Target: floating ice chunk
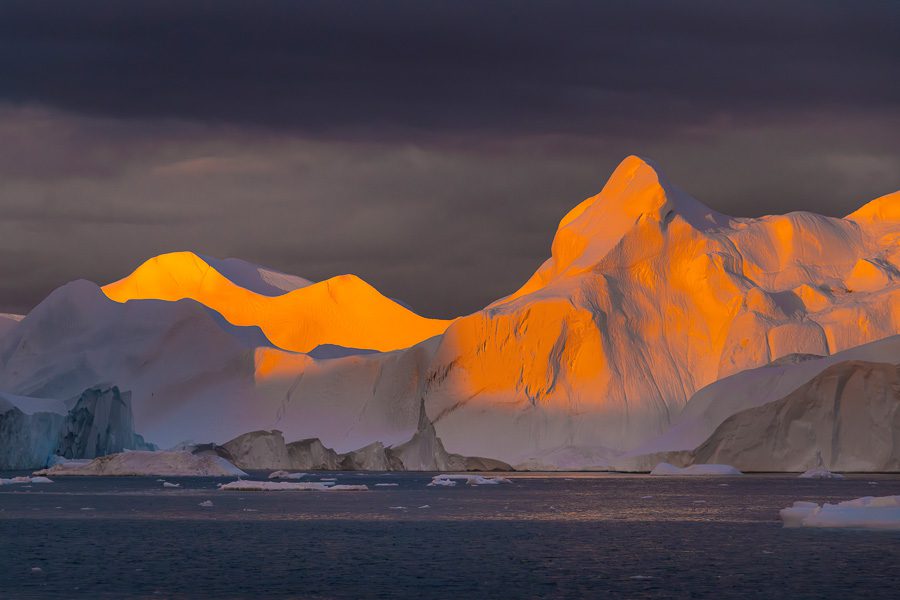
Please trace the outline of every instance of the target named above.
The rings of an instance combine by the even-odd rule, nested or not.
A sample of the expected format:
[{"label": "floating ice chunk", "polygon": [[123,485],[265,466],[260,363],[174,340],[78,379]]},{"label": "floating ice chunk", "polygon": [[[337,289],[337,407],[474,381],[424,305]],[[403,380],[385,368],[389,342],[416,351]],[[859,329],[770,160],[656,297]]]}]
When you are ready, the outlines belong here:
[{"label": "floating ice chunk", "polygon": [[741,471],[729,465],[717,464],[697,464],[682,468],[673,465],[669,463],[661,462],[650,473],[650,475],[657,476],[736,476],[744,474]]},{"label": "floating ice chunk", "polygon": [[165,488],[181,488],[180,484],[176,483],[172,483],[167,481],[163,481],[162,486]]},{"label": "floating ice chunk", "polygon": [[93,511],[96,509],[92,507],[83,507],[79,509],[83,511]]},{"label": "floating ice chunk", "polygon": [[441,474],[433,477],[432,482],[427,486],[451,486],[455,485],[456,481],[465,481],[467,485],[495,485],[504,483],[508,484],[513,482],[510,479],[502,477],[486,477],[479,475],[455,475]]},{"label": "floating ice chunk", "polygon": [[307,475],[307,473],[291,473],[287,471],[282,470],[278,470],[271,473],[268,477],[270,479],[284,479],[297,480],[301,479]]},{"label": "floating ice chunk", "polygon": [[436,477],[426,486],[430,487],[437,486],[445,486],[449,487],[456,486],[456,481],[449,479]]},{"label": "floating ice chunk", "polygon": [[220,485],[219,489],[223,491],[364,491],[370,489],[365,485],[330,485],[320,482],[284,482],[262,481],[251,481],[240,480]]},{"label": "floating ice chunk", "polygon": [[423,505],[416,507],[420,509],[425,509],[430,508],[430,505],[425,504],[427,505]]},{"label": "floating ice chunk", "polygon": [[214,505],[212,501],[210,500],[206,500],[200,503],[199,502],[199,506],[204,507],[213,507]]},{"label": "floating ice chunk", "polygon": [[826,503],[820,506],[813,502],[796,502],[790,507],[781,510],[780,515],[785,527],[847,528],[900,530],[900,496],[885,496],[881,497],[864,497],[834,504]]},{"label": "floating ice chunk", "polygon": [[44,572],[42,571],[44,570],[40,567],[32,567],[31,570],[31,572],[36,574]]},{"label": "floating ice chunk", "polygon": [[0,486],[5,485],[23,484],[42,483],[54,483],[51,479],[41,476],[34,477],[22,476],[15,477],[6,479],[0,478]]},{"label": "floating ice chunk", "polygon": [[642,496],[641,499],[651,499],[654,497],[651,495],[645,495],[647,496]]},{"label": "floating ice chunk", "polygon": [[390,506],[389,509],[394,510],[406,510],[406,507],[404,506]]},{"label": "floating ice chunk", "polygon": [[396,483],[395,483],[376,483],[375,486],[378,487],[396,487],[400,485]]},{"label": "floating ice chunk", "polygon": [[812,468],[806,471],[799,476],[799,478],[810,479],[844,479],[843,475],[831,472],[825,465],[820,451],[816,451],[816,465]]}]

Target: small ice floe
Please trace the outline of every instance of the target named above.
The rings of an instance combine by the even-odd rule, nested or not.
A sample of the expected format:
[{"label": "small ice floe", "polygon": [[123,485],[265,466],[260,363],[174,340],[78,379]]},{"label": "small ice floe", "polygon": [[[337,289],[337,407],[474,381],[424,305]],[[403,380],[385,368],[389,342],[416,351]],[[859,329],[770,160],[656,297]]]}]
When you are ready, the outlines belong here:
[{"label": "small ice floe", "polygon": [[780,515],[785,527],[846,528],[890,530],[900,530],[900,496],[885,496],[883,497],[864,497],[833,504],[825,503],[820,506],[814,502],[797,501],[791,507],[780,510]]},{"label": "small ice floe", "polygon": [[269,474],[268,479],[280,479],[297,480],[301,479],[307,475],[307,473],[292,473],[287,471],[281,470],[277,470]]},{"label": "small ice floe", "polygon": [[816,465],[810,469],[801,474],[798,478],[811,479],[844,479],[845,477],[840,474],[831,472],[825,465],[820,451],[816,451]]},{"label": "small ice floe", "polygon": [[691,503],[696,504],[705,504],[708,502],[704,500],[696,500]]},{"label": "small ice floe", "polygon": [[661,462],[649,474],[653,476],[738,476],[744,474],[733,466],[720,464],[697,464],[682,468],[665,462]]},{"label": "small ice floe", "polygon": [[388,509],[393,510],[406,510],[407,507],[403,506],[389,506]]},{"label": "small ice floe", "polygon": [[26,476],[17,476],[9,479],[0,478],[0,486],[7,485],[42,483],[54,483],[51,479],[41,476],[30,477]]},{"label": "small ice floe", "polygon": [[172,483],[167,481],[163,481],[162,486],[162,487],[167,488],[180,488],[181,486],[180,484],[176,483]]},{"label": "small ice floe", "polygon": [[206,508],[215,506],[211,500],[206,500],[198,504],[201,507],[206,507]]},{"label": "small ice floe", "polygon": [[648,495],[646,496],[642,496],[641,499],[652,499],[653,497],[652,495]]},{"label": "small ice floe", "polygon": [[376,482],[375,487],[396,487],[400,485],[396,483],[377,483]]},{"label": "small ice floe", "polygon": [[652,576],[640,575],[637,575],[629,577],[629,579],[634,580],[649,580],[654,578]]},{"label": "small ice floe", "polygon": [[83,511],[93,511],[96,509],[92,507],[83,507],[79,509]]},{"label": "small ice floe", "polygon": [[255,481],[238,480],[236,481],[220,485],[218,490],[225,491],[365,491],[369,489],[367,485],[336,485],[319,482],[289,482]]},{"label": "small ice floe", "polygon": [[430,505],[429,505],[425,504],[427,505],[423,505],[416,507],[419,509],[425,509],[430,508]]},{"label": "small ice floe", "polygon": [[727,487],[730,485],[727,483],[721,483],[716,485],[719,487]]},{"label": "small ice floe", "polygon": [[868,485],[878,485],[878,482],[872,481],[867,482]]},{"label": "small ice floe", "polygon": [[43,572],[43,569],[40,567],[31,567],[30,571],[33,573],[38,574]]},{"label": "small ice floe", "polygon": [[441,474],[433,477],[432,482],[427,486],[454,486],[457,481],[464,481],[468,485],[478,486],[483,485],[512,484],[510,479],[502,477],[486,477],[479,475],[455,475]]}]

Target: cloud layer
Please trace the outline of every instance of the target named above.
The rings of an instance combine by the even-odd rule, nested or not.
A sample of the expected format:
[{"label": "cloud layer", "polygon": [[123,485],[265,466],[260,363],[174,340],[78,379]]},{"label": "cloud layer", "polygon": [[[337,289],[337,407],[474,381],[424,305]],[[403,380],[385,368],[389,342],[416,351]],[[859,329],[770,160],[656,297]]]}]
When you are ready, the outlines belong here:
[{"label": "cloud layer", "polygon": [[682,187],[718,210],[740,216],[801,209],[839,215],[900,186],[900,86],[896,77],[898,6],[891,3],[615,3],[361,3],[7,2],[0,5],[0,239],[0,310],[25,311],[54,287],[78,276],[104,282],[119,278],[151,254],[187,248],[219,256],[238,256],[315,279],[352,271],[431,317],[467,313],[516,288],[546,256],[555,224],[570,207],[598,190],[619,159],[633,152],[651,157]]}]

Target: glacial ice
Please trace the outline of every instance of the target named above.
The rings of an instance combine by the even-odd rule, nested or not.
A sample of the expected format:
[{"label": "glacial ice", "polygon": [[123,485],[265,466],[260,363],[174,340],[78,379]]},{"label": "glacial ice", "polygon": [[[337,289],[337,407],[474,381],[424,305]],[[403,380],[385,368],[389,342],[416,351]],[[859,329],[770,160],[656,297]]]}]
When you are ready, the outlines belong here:
[{"label": "glacial ice", "polygon": [[780,510],[780,516],[786,528],[802,527],[821,528],[846,528],[892,530],[900,530],[900,496],[873,497],[869,496],[833,504],[825,503],[821,505],[814,502],[800,501],[796,502],[790,507]]},{"label": "glacial ice", "polygon": [[657,476],[735,476],[742,475],[741,471],[729,465],[719,464],[697,464],[682,468],[663,462],[657,465],[650,473],[650,475]]},{"label": "glacial ice", "polygon": [[[651,162],[628,156],[600,192],[572,209],[559,223],[548,260],[513,294],[452,322],[425,319],[393,303],[356,277],[346,276],[315,284],[243,263],[180,253],[153,258],[126,278],[103,288],[81,280],[57,289],[24,319],[7,322],[0,343],[0,380],[8,393],[66,400],[102,380],[132,391],[137,429],[165,446],[187,438],[222,442],[249,430],[282,429],[289,439],[313,439],[333,450],[323,460],[344,456],[335,468],[393,468],[391,450],[423,468],[441,454],[429,434],[417,437],[420,406],[424,406],[445,452],[489,456],[516,464],[598,467],[606,463],[601,449],[627,453],[664,429],[699,388],[742,371],[771,364],[786,355],[827,355],[899,333],[900,253],[897,249],[899,195],[878,198],[842,220],[803,212],[741,220],[716,213],[669,183]],[[302,353],[327,344],[384,351],[321,361]],[[807,468],[809,455],[775,458],[769,463],[777,469]],[[877,446],[886,438],[871,436],[881,464],[898,464]],[[728,417],[716,412],[689,435]],[[266,469],[313,469],[290,461]],[[739,398],[755,397],[754,382],[748,380]],[[33,439],[20,439],[18,447],[41,450]],[[771,379],[767,379],[757,398],[769,398]],[[465,470],[451,463],[435,470]],[[699,462],[733,462],[725,458]]]}]

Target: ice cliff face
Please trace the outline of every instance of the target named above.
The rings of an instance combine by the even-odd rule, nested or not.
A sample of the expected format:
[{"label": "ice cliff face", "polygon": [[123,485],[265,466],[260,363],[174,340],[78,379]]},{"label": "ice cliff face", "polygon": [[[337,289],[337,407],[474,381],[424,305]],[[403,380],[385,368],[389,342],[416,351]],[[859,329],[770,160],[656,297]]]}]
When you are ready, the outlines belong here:
[{"label": "ice cliff face", "polygon": [[0,397],[0,469],[28,469],[46,466],[49,458],[55,455],[71,459],[88,459],[128,450],[151,450],[156,448],[134,432],[129,393],[114,387],[96,387],[84,391],[67,413],[62,408],[61,403],[32,398]]},{"label": "ice cliff face", "polygon": [[710,437],[692,453],[691,460],[697,463],[724,462],[746,471],[803,471],[817,464],[816,456],[819,451],[825,467],[838,471],[900,471],[900,367],[890,364],[855,361],[847,361],[831,366],[795,391],[780,400],[734,414],[718,427]]},{"label": "ice cliff face", "polygon": [[[450,454],[488,456],[514,464],[596,466],[623,452],[633,452],[665,432],[693,396],[706,386],[789,355],[830,355],[900,333],[900,193],[878,198],[842,220],[803,212],[743,220],[716,213],[673,186],[647,161],[631,156],[618,167],[600,193],[576,206],[559,224],[549,258],[519,290],[476,313],[449,322],[424,319],[388,299],[357,278],[346,276],[315,284],[238,262],[217,261],[182,252],[150,260],[125,279],[100,289],[84,281],[64,286],[0,337],[0,389],[16,394],[66,399],[101,381],[113,381],[132,391],[136,427],[162,446],[188,439],[224,442],[248,431],[279,429],[288,440],[317,439],[340,455],[366,448],[367,464],[402,448],[411,464]],[[420,434],[420,406],[441,443],[417,458],[418,446],[401,446]],[[694,433],[698,444],[731,412],[718,410],[705,436]],[[317,354],[315,349],[336,347],[348,352]]]}]

